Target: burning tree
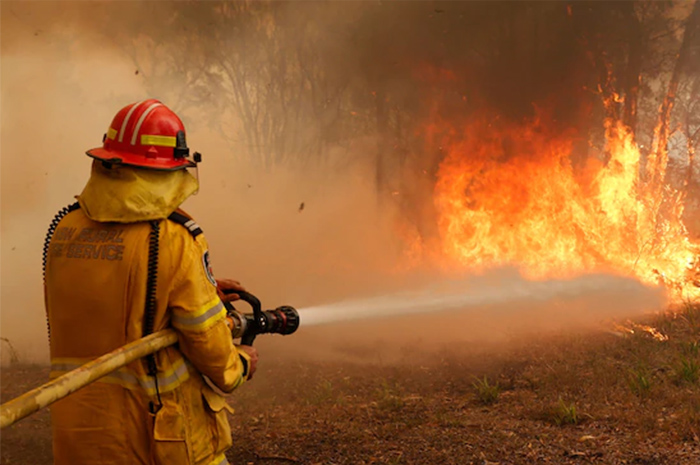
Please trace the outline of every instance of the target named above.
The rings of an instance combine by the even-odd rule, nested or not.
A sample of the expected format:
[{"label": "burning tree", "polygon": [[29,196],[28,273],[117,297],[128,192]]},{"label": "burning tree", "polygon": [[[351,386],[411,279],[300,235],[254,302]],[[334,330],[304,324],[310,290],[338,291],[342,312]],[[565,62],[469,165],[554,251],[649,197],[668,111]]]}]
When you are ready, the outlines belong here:
[{"label": "burning tree", "polygon": [[[589,151],[584,169],[574,170],[574,141],[581,133],[553,130],[557,120],[550,114],[538,115],[524,124],[499,120],[499,115],[478,119],[466,125],[441,162],[436,191],[440,228],[445,253],[463,265],[476,270],[505,265],[517,265],[530,277],[541,278],[604,270],[638,277],[648,283],[662,283],[674,289],[684,298],[697,296],[698,290],[690,284],[696,266],[698,247],[691,242],[683,221],[683,194],[669,187],[666,172],[671,117],[681,78],[688,66],[691,47],[700,21],[696,3],[682,30],[679,51],[670,74],[666,94],[659,108],[653,140],[654,144],[645,163],[635,138],[638,90],[642,78],[638,47],[627,47],[627,66],[623,67],[623,79],[617,79],[610,57],[603,53],[594,54],[593,67],[603,68],[602,83],[598,86],[605,117],[604,144],[598,154]],[[634,4],[622,7],[631,22],[632,36],[639,37],[641,25]],[[576,16],[576,8],[568,7],[568,16]],[[622,92],[616,87],[622,81]],[[692,161],[693,150],[687,155]]]}]

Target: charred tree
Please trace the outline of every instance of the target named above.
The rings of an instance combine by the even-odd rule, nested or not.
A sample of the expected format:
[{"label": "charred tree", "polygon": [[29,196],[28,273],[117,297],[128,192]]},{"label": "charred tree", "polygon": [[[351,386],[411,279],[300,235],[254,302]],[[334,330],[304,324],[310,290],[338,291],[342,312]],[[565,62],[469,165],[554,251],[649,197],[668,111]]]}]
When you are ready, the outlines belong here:
[{"label": "charred tree", "polygon": [[682,126],[686,142],[687,156],[687,164],[685,182],[686,191],[691,195],[693,194],[697,183],[694,180],[695,165],[696,157],[695,159],[696,151],[700,137],[700,121],[697,117],[698,112],[700,112],[700,78],[696,77],[691,86],[689,92],[689,101],[686,109]]},{"label": "charred tree", "polygon": [[682,74],[688,65],[691,54],[690,45],[693,41],[700,25],[700,2],[695,1],[692,11],[686,20],[683,36],[668,85],[666,93],[658,112],[658,118],[655,133],[655,141],[652,153],[647,163],[646,171],[648,183],[651,187],[654,197],[658,198],[661,192],[661,188],[665,180],[666,169],[668,162],[668,145],[670,133],[671,114],[675,103]]},{"label": "charred tree", "polygon": [[377,150],[376,163],[375,180],[377,192],[381,195],[387,186],[387,164],[390,149],[389,136],[389,117],[386,103],[387,97],[382,85],[378,85],[375,98],[375,110],[377,134]]},{"label": "charred tree", "polygon": [[636,14],[634,2],[621,2],[620,6],[624,11],[629,30],[629,44],[627,60],[622,86],[624,91],[624,100],[622,116],[622,122],[635,133],[637,126],[637,117],[639,94],[640,89],[643,57],[646,49],[646,38],[643,33],[641,25]]}]

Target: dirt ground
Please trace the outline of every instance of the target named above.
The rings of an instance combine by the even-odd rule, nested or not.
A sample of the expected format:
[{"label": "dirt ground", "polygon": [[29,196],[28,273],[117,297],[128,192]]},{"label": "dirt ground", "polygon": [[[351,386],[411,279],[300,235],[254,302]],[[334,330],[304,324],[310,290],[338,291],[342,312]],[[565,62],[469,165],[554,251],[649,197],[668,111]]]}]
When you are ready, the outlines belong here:
[{"label": "dirt ground", "polygon": [[[388,362],[367,357],[365,362],[329,360],[313,362],[292,357],[265,360],[253,381],[230,398],[237,413],[231,418],[235,444],[228,456],[232,465],[293,464],[462,464],[580,464],[681,465],[700,464],[700,310],[689,307],[676,316],[658,316],[647,322],[670,338],[661,342],[642,330],[627,334],[607,332],[558,334],[512,342],[506,347],[446,347],[437,352],[406,351],[404,359]],[[51,464],[49,413],[44,410],[1,432],[1,464]],[[36,366],[16,366],[2,370],[2,402],[44,382],[49,370]]]}]

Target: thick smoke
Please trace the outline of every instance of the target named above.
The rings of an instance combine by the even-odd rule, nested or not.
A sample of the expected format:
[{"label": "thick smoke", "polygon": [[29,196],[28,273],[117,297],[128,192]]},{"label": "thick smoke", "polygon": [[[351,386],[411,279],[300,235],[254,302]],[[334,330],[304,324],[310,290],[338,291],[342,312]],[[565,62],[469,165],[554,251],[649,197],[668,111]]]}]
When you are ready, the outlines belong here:
[{"label": "thick smoke", "polygon": [[[89,4],[68,5],[2,2],[2,335],[10,340],[24,360],[45,360],[47,352],[41,269],[41,251],[48,224],[55,213],[81,192],[89,174],[90,161],[83,153],[98,144],[115,112],[123,105],[149,97],[131,59],[93,27],[80,23],[84,9],[95,9]],[[210,243],[216,275],[238,278],[270,307],[284,302],[305,305],[363,293],[381,292],[382,287],[375,278],[392,268],[401,249],[390,233],[391,216],[378,210],[371,171],[347,152],[363,153],[372,142],[359,139],[343,151],[343,162],[323,168],[313,167],[302,171],[281,167],[271,172],[263,171],[217,134],[195,121],[187,121],[189,146],[205,155],[198,174],[201,184],[200,192],[183,206],[195,216],[204,229]],[[54,14],[68,22],[61,24],[54,20]]]},{"label": "thick smoke", "polygon": [[[72,202],[88,178],[90,162],[84,150],[98,145],[114,113],[127,103],[157,96],[181,113],[188,129],[188,144],[205,155],[199,173],[201,190],[183,206],[201,223],[210,243],[216,275],[239,279],[269,307],[287,303],[301,307],[388,293],[438,280],[433,271],[401,272],[403,245],[395,231],[397,220],[408,212],[429,212],[431,175],[438,152],[428,155],[391,131],[400,123],[396,107],[409,108],[419,114],[439,110],[444,118],[476,111],[480,104],[462,108],[463,102],[482,101],[516,116],[531,112],[530,100],[544,96],[547,82],[561,82],[562,75],[578,83],[577,67],[570,59],[555,67],[550,60],[538,79],[523,62],[519,65],[530,92],[525,98],[521,86],[487,79],[478,73],[460,74],[475,91],[464,95],[446,68],[467,72],[469,63],[478,63],[494,44],[436,41],[441,33],[496,20],[498,12],[455,4],[378,2],[285,4],[272,2],[270,21],[251,29],[245,22],[219,27],[220,8],[241,8],[210,2],[75,3],[69,2],[2,2],[2,315],[2,336],[11,340],[24,360],[45,361],[48,354],[42,293],[41,254],[46,227],[57,210]],[[265,139],[270,146],[261,152],[223,98],[220,75],[200,66],[221,43],[231,45],[230,60],[261,79],[271,79],[284,62],[289,74],[300,71],[279,57],[308,51],[304,44],[315,43],[313,53],[298,55],[309,61],[299,85],[299,99],[312,92],[326,92],[303,105],[289,97],[299,108],[296,119]],[[260,111],[271,114],[254,124],[257,130],[279,121],[277,111],[288,111],[273,98],[285,89],[279,82],[255,93]],[[394,158],[425,169],[427,179],[403,178]],[[456,337],[427,319],[421,319],[420,332]],[[173,24],[176,8],[191,8],[190,22]],[[343,95],[341,86],[367,86],[363,97]],[[298,345],[317,341],[313,331],[296,335]],[[257,49],[253,40],[268,40],[277,50]],[[489,61],[490,72],[500,75],[504,61]],[[637,288],[630,294],[651,296],[657,302],[655,292]],[[411,326],[400,329],[408,341],[414,338]],[[338,88],[313,87],[318,83],[336,82]],[[342,325],[326,334],[343,335]],[[461,53],[471,57],[464,63],[456,59]],[[320,59],[329,69],[313,66]],[[473,324],[484,324],[482,312]],[[403,134],[411,134],[415,128],[402,128]],[[448,8],[465,10],[447,15]],[[272,161],[261,163],[262,152]],[[504,286],[523,281],[503,280]],[[269,70],[254,68],[268,62]],[[372,155],[385,150],[384,159]],[[359,21],[364,29],[349,27]],[[368,331],[369,341],[379,336]],[[352,340],[362,341],[353,330]],[[575,121],[577,111],[566,117]],[[180,48],[183,57],[171,53]]]}]

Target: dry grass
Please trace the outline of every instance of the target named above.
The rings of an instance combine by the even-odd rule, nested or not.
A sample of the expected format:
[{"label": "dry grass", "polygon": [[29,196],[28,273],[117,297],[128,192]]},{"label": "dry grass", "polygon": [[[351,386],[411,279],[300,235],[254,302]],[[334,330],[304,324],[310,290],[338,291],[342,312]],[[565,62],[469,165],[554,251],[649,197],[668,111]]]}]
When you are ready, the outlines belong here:
[{"label": "dry grass", "polygon": [[[669,335],[669,341],[660,342],[643,332],[623,336],[604,333],[558,335],[513,343],[506,349],[451,348],[420,360],[414,354],[403,363],[329,363],[265,359],[254,381],[231,398],[237,412],[232,420],[235,444],[230,454],[231,465],[298,463],[303,464],[455,464],[570,464],[687,465],[700,463],[700,343],[700,311],[691,305],[677,316],[659,315],[645,322]],[[2,436],[2,464],[51,463],[48,418],[44,412],[4,432]],[[17,379],[36,380],[46,372],[13,368],[3,372],[2,394],[19,393]]]}]

